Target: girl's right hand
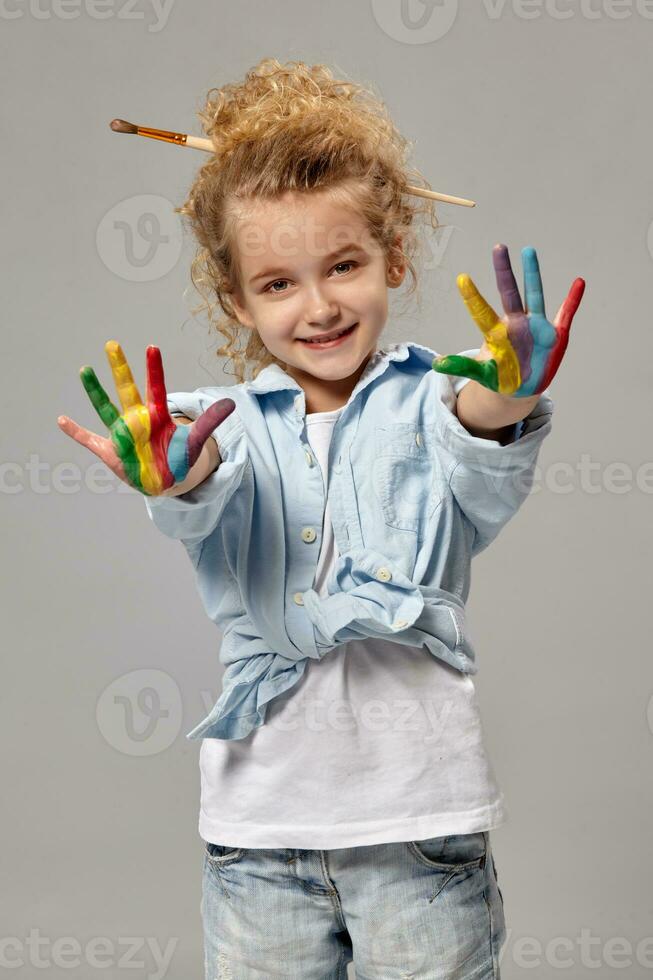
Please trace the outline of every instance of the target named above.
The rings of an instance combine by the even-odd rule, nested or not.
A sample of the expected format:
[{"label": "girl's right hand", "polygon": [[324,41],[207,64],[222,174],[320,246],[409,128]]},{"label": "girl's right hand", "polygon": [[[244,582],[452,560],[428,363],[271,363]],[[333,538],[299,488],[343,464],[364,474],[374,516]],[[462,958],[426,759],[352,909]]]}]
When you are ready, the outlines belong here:
[{"label": "girl's right hand", "polygon": [[227,398],[220,399],[210,406],[190,425],[176,424],[168,412],[163,367],[159,348],[149,345],[146,351],[147,375],[147,400],[143,403],[120,345],[115,341],[108,341],[105,347],[123,411],[121,415],[110,400],[90,366],[81,367],[80,374],[82,383],[93,405],[110,433],[110,438],[104,438],[78,425],[66,416],[59,416],[57,422],[61,430],[94,453],[122,480],[145,495],[155,496],[183,482],[212,432],[235,408],[234,400]]}]

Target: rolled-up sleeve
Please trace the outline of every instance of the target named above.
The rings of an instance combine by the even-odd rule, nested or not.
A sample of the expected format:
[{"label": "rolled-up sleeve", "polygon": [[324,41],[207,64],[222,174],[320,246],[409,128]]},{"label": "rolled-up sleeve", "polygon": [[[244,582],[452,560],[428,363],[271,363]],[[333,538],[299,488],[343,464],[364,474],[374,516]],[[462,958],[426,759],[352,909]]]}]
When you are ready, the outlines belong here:
[{"label": "rolled-up sleeve", "polygon": [[[457,396],[469,379],[437,374],[439,396],[437,425],[438,441],[450,459],[449,484],[453,497],[475,530],[472,554],[476,555],[488,545],[517,511],[531,491],[540,447],[551,429],[553,403],[547,392],[542,392],[539,399],[528,416],[516,424],[511,441],[503,446],[499,441],[472,436],[460,422],[455,412],[455,403]],[[474,357],[480,352],[476,349],[462,352],[466,356]]]},{"label": "rolled-up sleeve", "polygon": [[[213,532],[231,498],[241,484],[245,472],[250,463],[247,436],[237,408],[214,430],[213,435],[217,441],[221,461],[215,471],[193,490],[177,496],[156,496],[144,497],[146,509],[150,518],[160,531],[168,537],[179,540],[187,546],[198,545]],[[168,396],[168,408],[171,414],[184,415],[194,420],[217,399],[230,397],[228,387],[221,389],[202,389],[192,393],[173,393]]]}]

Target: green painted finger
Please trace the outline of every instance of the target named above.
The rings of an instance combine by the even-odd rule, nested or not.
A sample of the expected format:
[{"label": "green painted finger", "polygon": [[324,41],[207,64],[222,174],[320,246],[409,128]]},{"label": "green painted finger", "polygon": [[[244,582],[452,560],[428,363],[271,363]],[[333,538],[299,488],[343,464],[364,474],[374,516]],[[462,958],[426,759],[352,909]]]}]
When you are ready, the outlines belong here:
[{"label": "green painted finger", "polygon": [[109,398],[106,392],[100,383],[92,367],[86,366],[81,368],[80,373],[80,378],[93,406],[96,410],[103,423],[109,428],[121,415]]},{"label": "green painted finger", "polygon": [[84,366],[80,372],[82,383],[94,407],[103,423],[109,428],[110,436],[117,454],[122,462],[128,482],[144,493],[140,476],[140,464],[136,453],[134,440],[128,426],[100,383],[93,369],[89,366]]},{"label": "green painted finger", "polygon": [[110,434],[116,452],[123,464],[127,478],[132,485],[144,493],[140,473],[140,463],[131,431],[123,418],[119,416],[115,423],[111,426]]},{"label": "green painted finger", "polygon": [[497,362],[493,359],[479,361],[475,359],[460,355],[447,355],[433,361],[432,368],[439,373],[470,378],[478,382],[491,390],[498,391],[499,384]]}]

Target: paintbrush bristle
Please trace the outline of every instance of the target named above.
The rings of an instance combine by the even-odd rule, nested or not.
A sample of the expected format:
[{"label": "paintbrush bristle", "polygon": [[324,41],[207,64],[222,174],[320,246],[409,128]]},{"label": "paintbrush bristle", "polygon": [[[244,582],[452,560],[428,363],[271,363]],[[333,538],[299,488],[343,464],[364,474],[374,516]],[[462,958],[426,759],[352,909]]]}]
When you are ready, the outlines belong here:
[{"label": "paintbrush bristle", "polygon": [[138,134],[138,127],[130,122],[120,119],[113,119],[110,124],[111,129],[116,132],[131,134]]}]

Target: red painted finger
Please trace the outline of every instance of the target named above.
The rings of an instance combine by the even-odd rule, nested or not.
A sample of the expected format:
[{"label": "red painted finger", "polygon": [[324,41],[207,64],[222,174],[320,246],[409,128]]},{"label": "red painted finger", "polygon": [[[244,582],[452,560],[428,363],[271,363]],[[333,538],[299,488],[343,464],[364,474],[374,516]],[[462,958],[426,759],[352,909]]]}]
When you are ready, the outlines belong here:
[{"label": "red painted finger", "polygon": [[577,278],[573,283],[556,319],[556,327],[557,339],[551,351],[543,378],[539,387],[540,391],[545,390],[550,384],[557,372],[568,345],[570,328],[574,317],[582,298],[585,288],[585,281],[581,278]]},{"label": "red painted finger", "polygon": [[586,282],[580,277],[574,281],[562,306],[558,328],[564,331],[568,334],[570,327],[582,299],[585,290]]},{"label": "red painted finger", "polygon": [[168,489],[175,481],[168,464],[168,447],[171,439],[176,429],[176,425],[170,416],[167,406],[167,395],[161,353],[159,348],[153,345],[149,345],[146,350],[146,396],[151,428],[150,441],[157,469],[161,476],[164,489]]},{"label": "red painted finger", "polygon": [[158,414],[163,415],[168,413],[167,404],[167,394],[165,384],[164,373],[160,349],[154,345],[149,345],[146,350],[146,363],[147,379],[148,401],[151,401]]}]

